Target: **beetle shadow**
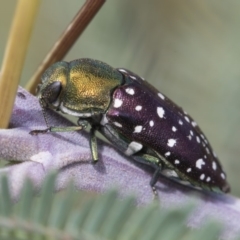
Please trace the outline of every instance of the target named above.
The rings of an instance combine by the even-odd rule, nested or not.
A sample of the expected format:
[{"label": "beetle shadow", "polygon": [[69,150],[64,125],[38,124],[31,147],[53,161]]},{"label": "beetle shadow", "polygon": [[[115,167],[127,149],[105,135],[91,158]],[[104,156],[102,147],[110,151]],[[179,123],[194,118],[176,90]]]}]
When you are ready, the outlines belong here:
[{"label": "beetle shadow", "polygon": [[233,204],[237,200],[233,198],[233,197],[223,193],[214,192],[209,190],[203,189],[198,189],[191,185],[185,185],[175,180],[170,179],[163,175],[161,175],[158,181],[162,183],[160,187],[160,185],[156,184],[155,188],[160,192],[162,192],[174,194],[178,192],[179,191],[184,194],[193,196],[201,199],[205,202],[218,203]]},{"label": "beetle shadow", "polygon": [[[84,161],[76,161],[66,165],[61,168],[60,167],[60,171],[65,171],[69,169],[74,169],[76,167],[83,165],[91,165],[98,173],[102,174],[106,174],[106,168],[103,162],[104,161],[99,160],[96,165],[96,163],[95,163],[91,160],[86,160]],[[90,169],[91,172],[94,169]]]},{"label": "beetle shadow", "polygon": [[[182,194],[191,195],[200,198],[205,202],[220,203],[232,204],[237,200],[232,197],[226,194],[218,192],[214,192],[210,190],[204,189],[199,189],[194,186],[190,184],[188,185],[184,185],[184,184],[177,181],[161,174],[158,179],[155,186],[156,190],[161,194],[161,192],[168,194],[176,194],[180,191]],[[148,165],[146,165],[142,163],[137,162],[130,158],[130,160],[133,164],[147,172],[150,176],[153,176],[154,172],[154,168]],[[149,187],[151,187],[150,184],[149,182]]]},{"label": "beetle shadow", "polygon": [[[94,160],[90,160],[89,159],[88,164],[91,164],[95,170],[102,174],[106,173],[106,168],[104,164],[103,157],[101,153],[103,151],[103,147],[102,142],[99,144],[98,145],[98,157],[99,157],[97,162],[92,161]],[[76,146],[78,146],[81,144],[79,144],[74,141],[73,141],[67,137],[64,136],[58,133],[49,133],[55,135],[53,136],[57,138],[60,140],[66,141]],[[81,145],[82,148],[83,147],[87,147],[85,148],[89,150],[90,153],[90,146],[89,142],[90,140],[87,134],[89,133],[85,132],[87,131],[81,130],[81,132],[75,131],[82,135],[82,137],[84,137],[87,143],[86,142],[86,146]],[[98,139],[97,139],[98,142],[102,140]]]}]

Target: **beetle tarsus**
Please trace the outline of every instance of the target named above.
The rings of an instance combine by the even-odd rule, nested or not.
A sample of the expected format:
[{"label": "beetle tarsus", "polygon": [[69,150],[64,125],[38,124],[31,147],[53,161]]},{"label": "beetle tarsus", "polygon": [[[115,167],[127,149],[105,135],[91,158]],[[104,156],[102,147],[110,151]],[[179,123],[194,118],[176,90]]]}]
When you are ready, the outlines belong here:
[{"label": "beetle tarsus", "polygon": [[35,135],[33,136],[40,134],[44,134],[50,132],[50,128],[46,128],[48,129],[40,130],[33,130],[28,133],[31,135]]}]

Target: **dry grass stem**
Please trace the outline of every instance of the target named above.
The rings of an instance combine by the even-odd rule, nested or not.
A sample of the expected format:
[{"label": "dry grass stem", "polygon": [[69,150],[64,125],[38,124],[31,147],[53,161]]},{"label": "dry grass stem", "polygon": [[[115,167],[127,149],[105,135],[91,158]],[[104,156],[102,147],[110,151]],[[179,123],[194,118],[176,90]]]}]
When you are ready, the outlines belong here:
[{"label": "dry grass stem", "polygon": [[1,71],[0,80],[0,128],[7,128],[11,115],[16,93],[24,62],[34,22],[39,6],[40,0],[28,1],[30,0],[18,0],[16,8],[15,13],[10,32],[6,48]]}]

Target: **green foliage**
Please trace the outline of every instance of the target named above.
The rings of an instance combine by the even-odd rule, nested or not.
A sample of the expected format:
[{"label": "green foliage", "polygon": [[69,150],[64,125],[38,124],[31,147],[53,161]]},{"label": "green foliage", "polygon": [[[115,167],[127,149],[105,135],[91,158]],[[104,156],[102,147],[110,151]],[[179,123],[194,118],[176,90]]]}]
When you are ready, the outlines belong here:
[{"label": "green foliage", "polygon": [[160,208],[157,201],[145,207],[136,207],[134,197],[129,197],[119,201],[116,191],[110,191],[102,195],[98,195],[75,190],[73,184],[69,184],[65,191],[54,194],[55,174],[51,174],[46,179],[43,185],[41,193],[37,194],[30,181],[26,181],[17,203],[11,202],[10,190],[5,176],[1,181],[0,218],[0,239],[44,239],[65,239],[108,240],[130,240],[135,239],[142,240],[173,239],[183,240],[192,239],[218,239],[221,232],[220,225],[215,223],[209,223],[199,230],[190,229],[186,227],[186,222],[193,207],[189,204],[182,208],[164,209]]}]

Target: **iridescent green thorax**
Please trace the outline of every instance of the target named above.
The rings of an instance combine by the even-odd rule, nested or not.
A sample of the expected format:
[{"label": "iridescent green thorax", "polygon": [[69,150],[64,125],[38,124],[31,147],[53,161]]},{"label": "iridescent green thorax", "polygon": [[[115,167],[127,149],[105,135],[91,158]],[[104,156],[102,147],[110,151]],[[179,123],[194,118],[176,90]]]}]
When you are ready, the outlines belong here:
[{"label": "iridescent green thorax", "polygon": [[64,106],[65,107],[73,111],[81,112],[81,111],[85,112],[91,109],[97,112],[104,112],[110,104],[111,98],[111,94],[117,86],[121,85],[122,81],[122,75],[117,71],[113,68],[106,64],[99,61],[88,59],[81,59],[79,60],[75,60],[69,63],[68,84],[67,84],[63,93],[61,96],[61,100]]},{"label": "iridescent green thorax", "polygon": [[40,97],[47,99],[50,94],[45,90],[50,89],[49,86],[55,82],[61,82],[61,91],[56,99],[59,104],[63,105],[64,109],[66,109],[77,114],[89,112],[102,113],[106,111],[111,101],[111,95],[116,87],[122,84],[123,80],[122,74],[118,71],[110,66],[100,61],[89,59],[80,59],[69,62],[59,62],[51,66],[44,74],[42,78],[43,85],[42,83],[40,90]]}]

